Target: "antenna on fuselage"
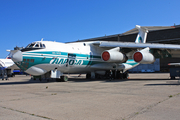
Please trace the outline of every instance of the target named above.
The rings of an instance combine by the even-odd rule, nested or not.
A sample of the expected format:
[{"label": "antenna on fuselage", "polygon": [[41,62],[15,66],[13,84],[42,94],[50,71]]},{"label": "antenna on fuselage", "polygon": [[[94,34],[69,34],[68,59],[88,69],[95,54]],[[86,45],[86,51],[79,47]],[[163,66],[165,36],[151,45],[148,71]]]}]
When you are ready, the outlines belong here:
[{"label": "antenna on fuselage", "polygon": [[43,38],[40,40],[43,41]]}]

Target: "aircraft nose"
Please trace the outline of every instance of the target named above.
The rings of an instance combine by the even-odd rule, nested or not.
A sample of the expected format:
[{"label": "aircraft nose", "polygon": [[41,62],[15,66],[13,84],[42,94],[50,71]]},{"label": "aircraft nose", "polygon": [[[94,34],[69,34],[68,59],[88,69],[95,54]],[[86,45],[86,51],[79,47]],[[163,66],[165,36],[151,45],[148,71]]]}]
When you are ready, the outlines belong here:
[{"label": "aircraft nose", "polygon": [[21,51],[17,51],[17,52],[13,54],[11,59],[15,62],[19,62],[22,61],[22,52]]}]

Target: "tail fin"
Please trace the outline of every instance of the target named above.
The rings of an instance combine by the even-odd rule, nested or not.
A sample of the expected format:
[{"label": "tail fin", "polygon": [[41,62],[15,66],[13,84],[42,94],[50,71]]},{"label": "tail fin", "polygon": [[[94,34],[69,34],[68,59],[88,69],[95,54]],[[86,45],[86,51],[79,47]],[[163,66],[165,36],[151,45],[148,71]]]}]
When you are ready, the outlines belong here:
[{"label": "tail fin", "polygon": [[135,41],[135,43],[146,43],[146,41],[148,30],[145,28],[140,27],[142,26],[136,25],[136,27],[139,31],[139,32]]}]

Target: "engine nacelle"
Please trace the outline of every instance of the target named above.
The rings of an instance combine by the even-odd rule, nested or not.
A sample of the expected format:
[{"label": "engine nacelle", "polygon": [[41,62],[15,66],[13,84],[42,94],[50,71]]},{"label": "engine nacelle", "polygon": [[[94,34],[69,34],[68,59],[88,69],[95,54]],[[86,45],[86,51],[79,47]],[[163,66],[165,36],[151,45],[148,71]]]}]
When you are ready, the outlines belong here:
[{"label": "engine nacelle", "polygon": [[103,52],[101,56],[102,59],[107,62],[126,62],[127,61],[127,57],[122,53],[118,51],[112,50],[107,50]]},{"label": "engine nacelle", "polygon": [[155,60],[155,59],[153,55],[149,52],[149,48],[146,48],[140,51],[135,52],[133,55],[133,57],[134,61],[142,64],[151,64],[156,61]]}]

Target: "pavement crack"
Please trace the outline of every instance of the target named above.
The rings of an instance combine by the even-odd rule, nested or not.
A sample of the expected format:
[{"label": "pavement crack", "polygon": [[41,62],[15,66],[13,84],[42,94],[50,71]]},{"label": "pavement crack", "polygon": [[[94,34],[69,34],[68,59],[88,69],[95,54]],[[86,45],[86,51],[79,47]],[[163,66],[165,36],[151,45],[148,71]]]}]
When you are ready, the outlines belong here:
[{"label": "pavement crack", "polygon": [[169,97],[163,100],[148,106],[146,106],[146,107],[141,109],[141,110],[130,114],[126,117],[121,120],[128,120],[137,116],[138,115],[142,114],[146,112],[159,104],[164,102],[170,99],[179,95],[180,95],[180,93],[178,93],[176,94],[167,96]]},{"label": "pavement crack", "polygon": [[[31,97],[26,97],[14,99],[6,100],[6,102],[9,101],[15,101],[29,99],[34,98],[38,98],[47,96],[51,96],[52,94],[47,94],[49,95],[42,95]],[[52,93],[54,94],[52,95],[56,95],[56,93]],[[0,102],[4,102],[5,101],[0,101]]]},{"label": "pavement crack", "polygon": [[37,117],[42,118],[49,120],[53,120],[53,119],[48,117],[39,115],[33,114],[23,111],[14,109],[1,106],[0,105],[1,108],[13,111],[21,113],[26,114]]}]

